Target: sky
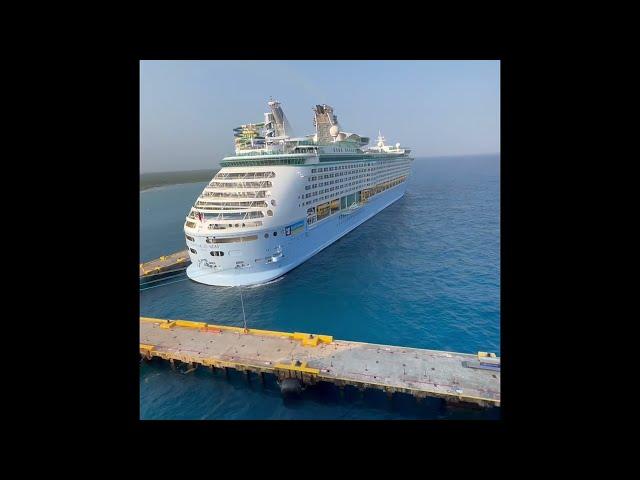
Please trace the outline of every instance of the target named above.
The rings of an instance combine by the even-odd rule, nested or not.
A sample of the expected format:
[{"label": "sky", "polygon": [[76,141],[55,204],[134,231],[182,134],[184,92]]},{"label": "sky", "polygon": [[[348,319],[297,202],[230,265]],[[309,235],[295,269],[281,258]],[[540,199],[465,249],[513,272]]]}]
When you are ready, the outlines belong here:
[{"label": "sky", "polygon": [[342,130],[370,137],[373,144],[380,129],[389,144],[399,143],[411,149],[415,157],[498,153],[500,149],[500,61],[327,61],[315,60],[293,61],[239,61],[140,61],[140,167],[142,173],[218,168],[220,159],[234,153],[233,128],[245,123],[262,122],[270,97],[280,102],[296,137],[314,133],[312,107],[318,103],[332,105]]}]

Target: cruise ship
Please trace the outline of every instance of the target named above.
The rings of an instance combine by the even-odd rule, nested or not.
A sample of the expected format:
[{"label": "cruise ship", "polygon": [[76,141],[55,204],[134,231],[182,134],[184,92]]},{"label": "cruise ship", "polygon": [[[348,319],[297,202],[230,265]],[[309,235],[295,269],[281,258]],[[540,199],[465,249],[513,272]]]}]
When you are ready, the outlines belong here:
[{"label": "cruise ship", "polygon": [[279,102],[270,101],[262,122],[246,124],[234,129],[235,155],[223,158],[220,170],[204,189],[186,217],[184,228],[191,264],[187,269],[188,278],[201,283],[222,286],[240,286],[264,283],[277,278],[299,265],[399,199],[404,195],[413,159],[408,148],[387,145],[380,132],[375,146],[369,147],[370,138],[343,131],[331,106],[323,104],[313,107],[315,134],[299,137],[295,136]]}]

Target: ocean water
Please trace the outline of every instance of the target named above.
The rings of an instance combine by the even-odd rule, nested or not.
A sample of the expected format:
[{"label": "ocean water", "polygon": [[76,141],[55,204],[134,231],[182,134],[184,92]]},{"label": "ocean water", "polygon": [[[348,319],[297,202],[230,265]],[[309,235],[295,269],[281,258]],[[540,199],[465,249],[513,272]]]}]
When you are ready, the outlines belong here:
[{"label": "ocean water", "polygon": [[[242,290],[248,326],[253,328],[326,334],[338,339],[461,352],[493,351],[500,354],[500,160],[498,155],[460,157],[416,158],[404,197],[295,269],[271,283]],[[257,377],[248,383],[242,375],[213,374],[203,369],[187,374],[158,361],[140,366],[140,415],[142,419],[484,419],[499,418],[499,409],[480,411],[445,408],[440,400],[428,400],[418,404],[411,396],[397,395],[390,403],[382,392],[366,391],[363,396],[348,387],[343,399],[332,385],[308,388],[298,400],[283,400],[273,377],[262,387]],[[201,285],[185,278],[140,292],[140,314],[146,316],[243,326],[238,289]],[[166,186],[140,193],[140,256],[142,262],[186,248],[182,228],[185,215],[206,183]]]}]

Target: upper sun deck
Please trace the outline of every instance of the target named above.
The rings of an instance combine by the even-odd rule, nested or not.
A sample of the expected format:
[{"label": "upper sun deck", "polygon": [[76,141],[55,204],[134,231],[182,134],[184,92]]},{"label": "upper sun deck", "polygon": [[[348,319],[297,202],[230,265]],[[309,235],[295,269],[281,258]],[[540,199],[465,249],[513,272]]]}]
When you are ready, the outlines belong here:
[{"label": "upper sun deck", "polygon": [[265,114],[265,122],[245,124],[234,129],[236,155],[224,157],[222,167],[273,165],[298,165],[349,160],[359,160],[405,156],[411,151],[403,148],[397,143],[395,147],[384,145],[384,139],[380,134],[376,147],[367,147],[370,138],[353,133],[341,131],[337,118],[333,113],[333,108],[327,105],[315,105],[314,114],[315,134],[299,137],[293,136],[293,131],[279,103],[272,101],[268,103],[272,111]]}]

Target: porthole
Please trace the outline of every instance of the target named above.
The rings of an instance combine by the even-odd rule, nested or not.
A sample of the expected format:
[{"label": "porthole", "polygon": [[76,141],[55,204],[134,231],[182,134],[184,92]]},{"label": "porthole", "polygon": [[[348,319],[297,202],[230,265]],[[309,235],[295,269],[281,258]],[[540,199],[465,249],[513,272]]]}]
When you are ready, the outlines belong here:
[{"label": "porthole", "polygon": [[269,234],[267,233],[265,233],[264,236],[265,239],[269,237]]},{"label": "porthole", "polygon": [[268,216],[273,216],[273,214],[272,210],[268,210],[267,213]]},{"label": "porthole", "polygon": [[272,206],[276,206],[276,201],[272,199],[271,202]]},{"label": "porthole", "polygon": [[191,248],[189,249],[191,253],[196,254],[197,254],[197,251],[195,249]]},{"label": "porthole", "polygon": [[274,237],[277,236],[277,232],[273,232],[273,235]]}]

